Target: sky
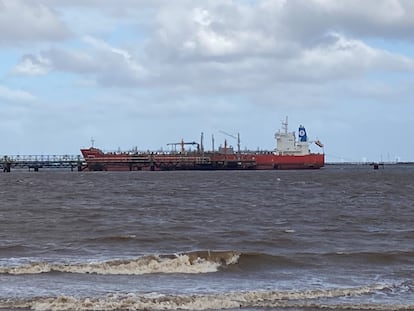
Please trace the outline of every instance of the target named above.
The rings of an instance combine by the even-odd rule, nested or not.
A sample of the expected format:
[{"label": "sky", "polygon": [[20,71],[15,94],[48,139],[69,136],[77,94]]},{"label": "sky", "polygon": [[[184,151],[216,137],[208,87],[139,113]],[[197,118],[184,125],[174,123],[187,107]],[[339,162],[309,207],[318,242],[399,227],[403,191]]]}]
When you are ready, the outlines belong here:
[{"label": "sky", "polygon": [[80,148],[94,146],[106,150],[170,150],[168,144],[183,141],[199,141],[203,132],[205,148],[210,149],[213,135],[216,146],[227,143],[237,147],[236,135],[240,134],[242,150],[273,150],[276,146],[274,135],[281,127],[281,122],[288,117],[290,130],[296,131],[300,124],[304,125],[311,140],[319,139],[324,145],[323,150],[312,143],[312,152],[325,152],[327,162],[356,161],[414,161],[414,144],[410,142],[414,115],[414,0],[87,0],[0,0],[0,155],[77,155]]}]

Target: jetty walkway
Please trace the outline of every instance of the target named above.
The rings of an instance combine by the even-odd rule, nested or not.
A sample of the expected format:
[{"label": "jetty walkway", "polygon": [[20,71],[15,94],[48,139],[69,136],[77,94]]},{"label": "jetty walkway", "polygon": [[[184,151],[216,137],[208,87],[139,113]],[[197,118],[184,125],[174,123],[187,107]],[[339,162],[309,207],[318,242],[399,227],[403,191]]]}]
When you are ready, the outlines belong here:
[{"label": "jetty walkway", "polygon": [[66,169],[82,171],[86,167],[86,163],[81,155],[13,155],[9,156],[5,155],[0,157],[0,169],[4,172],[9,172],[13,169],[25,169],[32,170],[37,172],[40,168],[55,169]]}]

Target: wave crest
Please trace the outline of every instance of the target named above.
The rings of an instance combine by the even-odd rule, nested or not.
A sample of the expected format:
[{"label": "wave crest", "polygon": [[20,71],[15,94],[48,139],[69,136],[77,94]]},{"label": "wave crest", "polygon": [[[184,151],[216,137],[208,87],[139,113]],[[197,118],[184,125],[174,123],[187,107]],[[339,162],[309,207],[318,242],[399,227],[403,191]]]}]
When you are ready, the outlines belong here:
[{"label": "wave crest", "polygon": [[63,296],[57,297],[42,297],[27,299],[16,299],[0,300],[0,308],[27,308],[37,310],[117,310],[121,309],[134,310],[196,310],[219,309],[248,308],[306,308],[340,310],[346,309],[353,310],[412,310],[414,305],[390,304],[377,304],[373,303],[361,304],[346,303],[338,304],[320,303],[315,299],[341,297],[349,297],[372,293],[387,288],[385,285],[373,285],[351,288],[299,291],[255,291],[199,295],[173,295],[151,294],[113,294],[103,297],[79,298]]},{"label": "wave crest", "polygon": [[68,263],[63,264],[59,264],[44,262],[33,262],[28,264],[12,267],[0,267],[0,274],[36,274],[53,272],[76,273],[89,274],[87,273],[100,274],[115,274],[136,275],[154,273],[203,273],[216,272],[220,268],[237,263],[241,253],[230,251],[196,251],[186,253],[167,255],[150,255],[132,259],[121,259],[98,262],[93,262],[72,264]]}]

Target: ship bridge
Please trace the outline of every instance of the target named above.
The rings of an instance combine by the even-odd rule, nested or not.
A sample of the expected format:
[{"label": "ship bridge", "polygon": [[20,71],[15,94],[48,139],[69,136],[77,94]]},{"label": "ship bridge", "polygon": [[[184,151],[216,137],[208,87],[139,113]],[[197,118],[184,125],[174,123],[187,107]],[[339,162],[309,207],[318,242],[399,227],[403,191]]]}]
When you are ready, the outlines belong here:
[{"label": "ship bridge", "polygon": [[282,123],[282,131],[280,130],[275,134],[276,144],[276,151],[275,149],[276,154],[285,155],[306,155],[310,154],[309,146],[309,142],[307,136],[305,128],[301,125],[299,127],[299,138],[297,141],[296,137],[295,132],[288,132],[288,119],[286,116],[286,121]]}]

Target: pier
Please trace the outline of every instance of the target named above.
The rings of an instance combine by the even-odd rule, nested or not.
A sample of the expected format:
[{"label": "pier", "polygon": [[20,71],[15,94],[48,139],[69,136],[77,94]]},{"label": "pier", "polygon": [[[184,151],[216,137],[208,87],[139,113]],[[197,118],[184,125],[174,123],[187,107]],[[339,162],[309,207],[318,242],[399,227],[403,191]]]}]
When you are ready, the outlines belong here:
[{"label": "pier", "polygon": [[73,171],[76,169],[78,171],[82,171],[86,167],[86,163],[81,155],[10,155],[5,155],[0,158],[0,167],[3,172],[11,172],[12,169],[27,169],[30,171],[32,170],[36,172],[41,168],[46,169],[67,169]]}]

